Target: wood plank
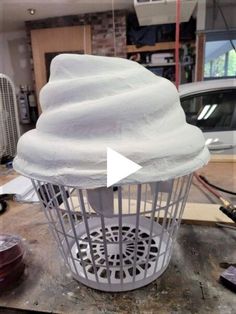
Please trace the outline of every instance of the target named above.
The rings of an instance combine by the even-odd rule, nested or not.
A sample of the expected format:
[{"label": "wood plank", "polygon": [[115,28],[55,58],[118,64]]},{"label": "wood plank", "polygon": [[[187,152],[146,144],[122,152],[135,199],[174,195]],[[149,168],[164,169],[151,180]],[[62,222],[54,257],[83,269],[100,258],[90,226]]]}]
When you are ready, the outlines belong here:
[{"label": "wood plank", "polygon": [[215,224],[220,222],[226,224],[230,224],[234,225],[234,222],[219,210],[220,205],[218,204],[193,203],[187,203],[183,214],[182,223],[192,224],[197,225],[215,225]]},{"label": "wood plank", "polygon": [[195,80],[198,81],[202,81],[204,76],[204,64],[205,46],[205,34],[203,33],[199,33],[198,32],[197,37],[196,46],[197,44],[196,51],[196,63]]},{"label": "wood plank", "polygon": [[[144,52],[158,51],[169,50],[174,50],[175,48],[175,42],[161,42],[156,44],[152,46],[147,45],[137,48],[136,45],[127,45],[127,53]],[[195,43],[191,42],[191,46],[195,46]],[[181,44],[182,47],[185,44]]]},{"label": "wood plank", "polygon": [[225,163],[232,163],[236,162],[236,155],[221,155],[223,154],[215,155],[214,154],[212,155],[211,156],[210,162],[213,162],[218,163],[216,162]]},{"label": "wood plank", "polygon": [[173,42],[164,42],[160,43],[156,43],[156,44],[152,46],[148,46],[148,45],[137,48],[136,45],[127,45],[127,53],[141,52],[150,51],[154,51],[169,50],[173,50],[175,47],[175,43]]},{"label": "wood plank", "polygon": [[[222,223],[232,225],[234,225],[234,222],[219,210],[220,204],[193,203],[187,203],[184,211],[182,219],[182,223],[190,224],[195,225],[204,225],[213,226],[217,223]],[[122,204],[122,213],[125,215],[132,213],[132,214],[136,214],[136,201],[131,199],[131,202],[128,201],[128,199],[123,199]],[[75,211],[80,213],[80,207],[78,197],[72,196],[72,200],[73,204],[76,209]],[[145,216],[150,217],[152,213],[145,214],[142,210],[140,214]],[[164,211],[161,211],[159,217],[161,221],[164,216]],[[62,210],[66,210],[65,206],[61,203],[60,207]],[[144,209],[144,202],[141,202],[141,208]],[[92,213],[96,213],[92,208],[91,211]],[[115,210],[115,214],[118,214],[118,210]],[[165,206],[164,202],[162,202],[162,206]],[[85,203],[87,203],[87,199],[85,199]],[[129,208],[128,203],[130,206],[130,210],[127,209]],[[67,200],[70,202],[70,199]]]}]

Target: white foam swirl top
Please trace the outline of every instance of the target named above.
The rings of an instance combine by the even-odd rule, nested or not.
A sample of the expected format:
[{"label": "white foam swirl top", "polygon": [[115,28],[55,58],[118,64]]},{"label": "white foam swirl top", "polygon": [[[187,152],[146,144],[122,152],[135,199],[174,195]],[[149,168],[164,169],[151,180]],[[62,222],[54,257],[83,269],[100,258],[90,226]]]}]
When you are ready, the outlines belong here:
[{"label": "white foam swirl top", "polygon": [[28,132],[21,137],[18,144],[17,155],[14,161],[14,168],[19,172],[27,176],[54,183],[89,188],[106,186],[106,148],[110,147],[128,158],[141,165],[142,169],[121,181],[121,183],[151,182],[181,176],[192,172],[207,163],[209,156],[202,132],[197,128],[186,123],[185,116],[180,104],[178,92],[173,84],[164,78],[158,77],[137,63],[125,59],[87,55],[62,54],[54,58],[51,65],[51,73],[49,82],[43,87],[40,93],[40,101],[42,108],[42,113],[36,125],[36,129]]}]

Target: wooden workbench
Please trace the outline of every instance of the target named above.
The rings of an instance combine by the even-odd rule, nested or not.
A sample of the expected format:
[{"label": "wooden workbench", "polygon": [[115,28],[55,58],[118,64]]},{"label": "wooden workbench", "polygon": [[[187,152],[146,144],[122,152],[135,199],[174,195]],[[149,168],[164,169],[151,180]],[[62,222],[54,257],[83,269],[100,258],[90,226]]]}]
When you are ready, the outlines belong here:
[{"label": "wooden workbench", "polygon": [[[0,232],[18,234],[23,237],[27,249],[26,260],[26,272],[13,289],[0,293],[0,313],[15,313],[12,309],[20,309],[26,311],[38,311],[48,313],[64,313],[68,314],[81,313],[179,313],[219,313],[236,314],[236,299],[235,294],[222,286],[218,281],[220,274],[223,270],[219,267],[220,262],[236,263],[236,231],[230,229],[205,226],[181,225],[170,265],[162,276],[150,285],[132,292],[120,293],[103,293],[88,288],[73,280],[63,264],[51,235],[48,229],[44,215],[38,205],[9,202],[10,206],[7,212],[0,217]],[[233,170],[229,166],[215,165],[211,170],[212,165],[202,171],[212,180],[216,183],[232,189],[232,177],[228,174]],[[198,196],[192,189],[190,196],[190,201],[204,201],[211,202],[209,198],[198,192]],[[11,174],[7,177],[0,177],[0,184],[8,180],[15,175]],[[224,178],[223,183],[219,176],[220,170]]]}]

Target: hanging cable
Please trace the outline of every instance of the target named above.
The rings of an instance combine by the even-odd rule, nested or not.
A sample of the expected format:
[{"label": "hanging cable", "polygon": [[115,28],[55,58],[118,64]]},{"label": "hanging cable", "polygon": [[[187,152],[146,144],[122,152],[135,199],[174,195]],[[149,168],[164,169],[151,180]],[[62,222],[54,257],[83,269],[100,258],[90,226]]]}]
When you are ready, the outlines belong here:
[{"label": "hanging cable", "polygon": [[179,42],[180,24],[180,0],[176,0],[176,24],[175,41],[175,77],[176,87],[178,90],[179,86],[179,80],[180,82],[179,73]]},{"label": "hanging cable", "polygon": [[217,198],[220,199],[221,196],[220,193],[219,193],[212,188],[207,185],[200,177],[197,173],[194,173],[194,177],[210,192]]},{"label": "hanging cable", "polygon": [[198,176],[206,183],[210,186],[218,190],[228,194],[235,195],[236,195],[236,193],[232,191],[227,190],[220,187],[209,182],[206,177],[205,177],[201,175]]},{"label": "hanging cable", "polygon": [[210,192],[220,200],[220,202],[224,205],[219,208],[226,216],[227,216],[235,222],[236,222],[236,209],[232,203],[218,192],[203,181],[197,173],[194,173],[194,177]]},{"label": "hanging cable", "polygon": [[116,43],[116,36],[115,21],[115,15],[114,4],[114,0],[112,0],[112,12],[113,28],[113,36],[114,52],[114,56],[117,56]]}]

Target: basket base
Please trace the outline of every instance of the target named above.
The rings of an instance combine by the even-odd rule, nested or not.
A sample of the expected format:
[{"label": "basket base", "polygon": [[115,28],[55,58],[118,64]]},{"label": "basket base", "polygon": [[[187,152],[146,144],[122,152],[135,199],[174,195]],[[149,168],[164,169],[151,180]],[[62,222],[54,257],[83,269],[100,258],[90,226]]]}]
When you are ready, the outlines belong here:
[{"label": "basket base", "polygon": [[[71,271],[74,278],[89,287],[103,291],[126,291],[139,288],[148,284],[157,278],[164,272],[170,262],[172,241],[168,233],[164,230],[160,224],[153,222],[153,232],[150,240],[150,234],[151,220],[144,217],[140,217],[139,224],[139,229],[137,233],[137,239],[135,242],[136,228],[136,216],[122,217],[122,227],[120,231],[118,218],[105,218],[105,230],[102,230],[101,224],[101,220],[97,218],[89,218],[88,223],[92,245],[92,251],[90,247],[84,223],[80,223],[75,227],[78,240],[70,240],[70,248],[71,252],[67,252],[68,259],[67,263]],[[119,232],[122,231],[122,241],[119,241]],[[105,251],[104,238],[104,231],[107,245]],[[63,247],[66,249],[65,242]],[[122,250],[122,256],[119,255]],[[93,259],[95,263],[92,263]]]}]

